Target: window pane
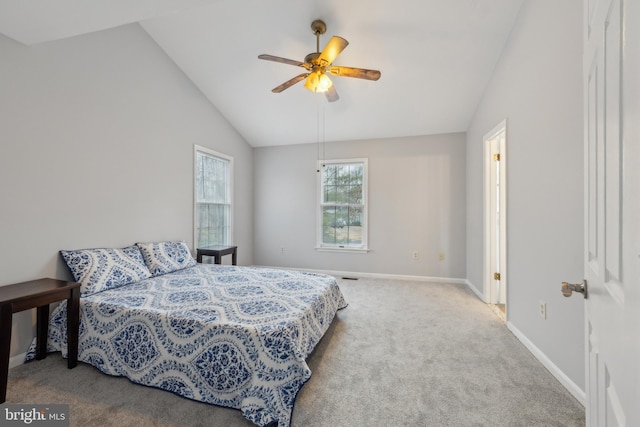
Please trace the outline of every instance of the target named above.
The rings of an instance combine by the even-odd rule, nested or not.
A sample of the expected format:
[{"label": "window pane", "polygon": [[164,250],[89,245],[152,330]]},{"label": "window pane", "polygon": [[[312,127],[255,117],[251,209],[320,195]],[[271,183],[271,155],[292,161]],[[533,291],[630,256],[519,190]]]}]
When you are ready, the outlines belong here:
[{"label": "window pane", "polygon": [[335,165],[326,165],[323,169],[323,184],[326,185],[335,185],[336,167]]},{"label": "window pane", "polygon": [[357,184],[361,185],[362,184],[363,172],[363,165],[361,164],[351,164],[350,167],[350,184]]},{"label": "window pane", "polygon": [[362,224],[362,207],[349,207],[348,210],[348,216],[349,220],[348,225],[351,226],[361,226]]},{"label": "window pane", "polygon": [[335,228],[333,227],[323,227],[323,243],[330,244],[334,244],[336,243],[335,236]]},{"label": "window pane", "polygon": [[338,245],[346,245],[348,242],[348,207],[335,207],[335,214],[333,224],[332,224],[334,232],[334,243]]},{"label": "window pane", "polygon": [[360,245],[363,243],[362,240],[362,227],[349,227],[348,230],[348,244],[353,245]]},{"label": "window pane", "polygon": [[333,185],[328,185],[324,187],[324,195],[323,202],[326,203],[336,203],[337,199],[337,187]]},{"label": "window pane", "polygon": [[337,207],[335,208],[336,212],[336,217],[335,224],[336,228],[340,228],[345,227],[348,225],[349,215],[348,217],[349,208],[347,207]]},{"label": "window pane", "polygon": [[323,243],[332,244],[336,243],[335,237],[336,238],[336,207],[324,207],[322,211],[323,221]]},{"label": "window pane", "polygon": [[340,204],[344,204],[348,203],[349,199],[349,186],[345,185],[335,186],[336,190],[336,203]]},{"label": "window pane", "polygon": [[349,183],[350,177],[349,170],[349,166],[348,164],[346,164],[341,165],[337,165],[335,166],[336,170],[336,184],[339,185],[345,185]]},{"label": "window pane", "polygon": [[356,184],[358,185],[353,185],[349,186],[348,201],[349,204],[362,204],[362,188],[361,184]]},{"label": "window pane", "polygon": [[348,229],[349,227],[348,236],[348,244],[362,244],[362,207],[350,207],[348,215],[349,216]]},{"label": "window pane", "polygon": [[322,213],[323,217],[323,226],[326,226],[335,227],[335,207],[331,206],[332,207],[323,207]]}]

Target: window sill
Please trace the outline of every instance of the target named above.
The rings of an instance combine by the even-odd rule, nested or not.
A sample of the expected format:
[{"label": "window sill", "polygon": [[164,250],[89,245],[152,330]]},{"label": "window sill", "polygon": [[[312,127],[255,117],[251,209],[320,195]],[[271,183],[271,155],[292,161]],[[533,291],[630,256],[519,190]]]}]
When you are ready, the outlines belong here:
[{"label": "window sill", "polygon": [[360,248],[338,247],[332,247],[323,246],[319,247],[314,248],[319,252],[330,252],[351,253],[367,253],[371,250],[367,248]]}]

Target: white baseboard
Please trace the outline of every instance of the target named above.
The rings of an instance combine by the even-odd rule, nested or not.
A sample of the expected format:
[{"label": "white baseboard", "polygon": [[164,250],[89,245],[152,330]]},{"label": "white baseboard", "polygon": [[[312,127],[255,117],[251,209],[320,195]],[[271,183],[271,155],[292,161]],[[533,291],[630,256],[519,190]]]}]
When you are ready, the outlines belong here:
[{"label": "white baseboard", "polygon": [[9,367],[10,369],[25,363],[26,352],[23,353],[14,356],[10,358],[9,363]]},{"label": "white baseboard", "polygon": [[584,406],[586,406],[586,392],[579,387],[568,377],[536,346],[517,328],[511,323],[507,321],[506,326],[523,344],[564,387]]},{"label": "white baseboard", "polygon": [[468,287],[481,301],[486,302],[486,301],[483,294],[467,279],[465,279],[465,283]]}]

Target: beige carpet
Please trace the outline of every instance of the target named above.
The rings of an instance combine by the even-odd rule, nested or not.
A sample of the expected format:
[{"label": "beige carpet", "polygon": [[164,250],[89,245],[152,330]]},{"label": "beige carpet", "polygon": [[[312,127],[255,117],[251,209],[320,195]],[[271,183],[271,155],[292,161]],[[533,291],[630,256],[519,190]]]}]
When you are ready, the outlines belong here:
[{"label": "beige carpet", "polygon": [[[524,347],[483,303],[463,285],[441,284],[393,280],[361,279],[356,281],[340,280],[340,286],[350,306],[340,312],[308,361],[313,375],[298,395],[292,419],[292,426],[485,426],[490,427],[585,426],[584,409]],[[79,427],[98,426],[251,426],[238,411],[190,401],[167,392],[133,384],[126,379],[106,376],[85,363],[70,371],[59,354],[51,354],[45,360],[33,362],[11,369],[6,403],[70,403],[70,425]]]}]

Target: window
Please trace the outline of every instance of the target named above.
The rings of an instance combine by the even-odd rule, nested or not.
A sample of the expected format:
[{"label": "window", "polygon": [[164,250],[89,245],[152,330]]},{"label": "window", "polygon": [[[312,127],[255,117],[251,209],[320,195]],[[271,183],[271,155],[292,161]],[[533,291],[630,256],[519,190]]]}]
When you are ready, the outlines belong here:
[{"label": "window", "polygon": [[230,244],[232,240],[232,192],[233,158],[196,145],[195,150],[195,159],[194,172],[195,176],[194,195],[195,206],[194,223],[194,240],[196,247]]},{"label": "window", "polygon": [[319,167],[319,216],[318,245],[319,249],[362,250],[367,250],[367,205],[366,201],[367,175],[367,159],[351,159],[349,160],[334,160],[320,162]]}]

